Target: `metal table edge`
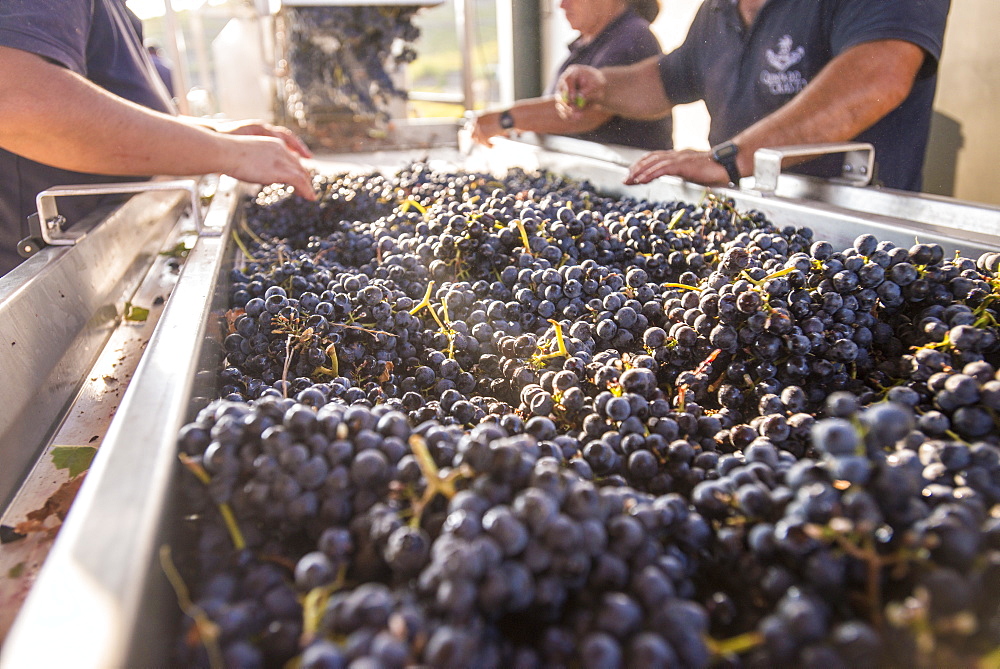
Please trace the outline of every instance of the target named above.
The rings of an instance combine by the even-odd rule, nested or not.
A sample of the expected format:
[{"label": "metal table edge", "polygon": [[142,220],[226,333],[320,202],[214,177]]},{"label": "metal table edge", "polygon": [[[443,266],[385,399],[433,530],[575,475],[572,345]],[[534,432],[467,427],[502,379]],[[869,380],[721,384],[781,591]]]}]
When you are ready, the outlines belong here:
[{"label": "metal table edge", "polygon": [[[141,630],[144,585],[156,563],[156,543],[165,512],[166,491],[177,466],[176,435],[187,416],[190,395],[198,365],[198,352],[206,334],[212,297],[224,255],[226,227],[222,236],[202,236],[192,248],[139,366],[56,541],[0,653],[1,667],[51,666],[98,667],[125,666],[133,639]],[[225,177],[206,217],[206,222],[228,220],[238,200],[235,181]]]}]

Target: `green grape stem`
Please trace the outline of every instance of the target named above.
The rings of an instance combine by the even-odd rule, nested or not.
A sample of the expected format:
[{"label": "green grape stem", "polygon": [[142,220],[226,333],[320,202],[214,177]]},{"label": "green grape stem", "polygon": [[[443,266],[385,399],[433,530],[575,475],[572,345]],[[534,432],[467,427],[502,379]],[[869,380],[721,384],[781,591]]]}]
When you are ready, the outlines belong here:
[{"label": "green grape stem", "polygon": [[302,606],[303,625],[302,638],[302,644],[304,648],[315,639],[330,597],[334,593],[343,588],[346,583],[347,564],[343,563],[339,566],[337,575],[334,581],[326,585],[316,587],[312,589],[303,597]]},{"label": "green grape stem", "polygon": [[219,628],[208,616],[203,609],[192,602],[188,588],[173,561],[170,546],[165,544],[159,548],[159,558],[162,570],[175,593],[179,606],[184,613],[193,620],[198,637],[206,651],[211,669],[223,669],[225,662],[218,642],[219,634]]},{"label": "green grape stem", "polygon": [[708,648],[714,657],[720,659],[732,655],[738,655],[743,654],[760,646],[764,643],[764,636],[758,632],[749,632],[721,640],[717,640],[711,637],[705,637],[705,641]]},{"label": "green grape stem", "polygon": [[[239,527],[235,517],[229,504],[225,502],[217,503],[218,508],[229,533],[235,549],[240,551],[246,548],[246,541]],[[211,483],[211,477],[200,462],[181,452],[178,457],[184,466],[196,476],[200,482],[207,486]]]},{"label": "green grape stem", "polygon": [[419,527],[423,511],[430,502],[439,494],[450,500],[456,494],[455,481],[463,474],[457,469],[446,475],[441,474],[424,440],[421,436],[414,434],[409,439],[410,448],[427,483],[427,487],[420,499],[413,504],[414,512],[411,522],[411,527]]}]

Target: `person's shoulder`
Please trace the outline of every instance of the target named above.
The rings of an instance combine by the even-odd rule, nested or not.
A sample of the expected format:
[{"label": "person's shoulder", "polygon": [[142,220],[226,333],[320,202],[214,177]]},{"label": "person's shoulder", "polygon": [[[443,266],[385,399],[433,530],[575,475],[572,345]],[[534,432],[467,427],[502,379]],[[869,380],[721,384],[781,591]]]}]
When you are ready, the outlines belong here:
[{"label": "person's shoulder", "polygon": [[702,17],[722,15],[729,13],[736,13],[738,10],[738,5],[736,1],[732,0],[704,0],[696,12],[696,18],[700,16]]},{"label": "person's shoulder", "polygon": [[853,8],[857,13],[870,14],[902,13],[909,17],[916,17],[929,14],[934,15],[947,14],[952,4],[952,0],[880,0],[876,3],[869,0],[823,0],[818,4],[827,6],[825,11],[835,11],[846,8]]},{"label": "person's shoulder", "polygon": [[93,21],[94,10],[92,0],[32,0],[28,2],[0,2],[0,45],[35,54],[82,75],[87,72],[86,61],[87,38]]},{"label": "person's shoulder", "polygon": [[[707,31],[714,32],[718,30],[719,22],[728,22],[739,18],[737,4],[732,0],[704,0],[697,10],[688,31],[688,34],[703,32]],[[808,0],[812,2],[817,0]]]},{"label": "person's shoulder", "polygon": [[643,38],[647,36],[655,38],[649,22],[634,12],[629,12],[618,21],[611,27],[611,36],[614,40],[631,39],[631,40]]},{"label": "person's shoulder", "polygon": [[833,17],[832,27],[848,36],[844,41],[850,44],[865,40],[884,39],[915,39],[917,44],[937,57],[940,53],[945,25],[952,0],[882,0],[875,2],[868,0],[823,0],[831,8],[827,13]]},{"label": "person's shoulder", "polygon": [[633,9],[623,14],[619,23],[620,26],[625,26],[633,28],[636,27],[643,27],[647,29],[650,27],[650,23],[644,18],[637,14]]}]

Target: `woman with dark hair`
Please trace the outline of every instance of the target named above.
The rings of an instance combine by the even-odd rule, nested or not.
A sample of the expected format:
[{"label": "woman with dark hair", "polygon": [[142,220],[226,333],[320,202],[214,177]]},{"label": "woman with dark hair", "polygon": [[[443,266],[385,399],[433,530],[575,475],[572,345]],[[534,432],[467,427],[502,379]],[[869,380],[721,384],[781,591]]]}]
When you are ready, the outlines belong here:
[{"label": "woman with dark hair", "polygon": [[[553,84],[545,97],[522,100],[509,109],[480,113],[472,123],[472,135],[478,142],[489,145],[492,137],[516,130],[570,136],[601,143],[626,145],[648,150],[669,149],[672,145],[670,116],[654,120],[628,119],[596,109],[587,110],[578,117],[571,120],[561,118],[556,111],[555,87]],[[570,53],[557,72],[556,79],[569,65],[578,64],[603,67],[632,64],[662,53],[659,43],[650,29],[650,22],[659,14],[659,0],[561,0],[560,4],[570,25],[579,35],[569,46]]]}]

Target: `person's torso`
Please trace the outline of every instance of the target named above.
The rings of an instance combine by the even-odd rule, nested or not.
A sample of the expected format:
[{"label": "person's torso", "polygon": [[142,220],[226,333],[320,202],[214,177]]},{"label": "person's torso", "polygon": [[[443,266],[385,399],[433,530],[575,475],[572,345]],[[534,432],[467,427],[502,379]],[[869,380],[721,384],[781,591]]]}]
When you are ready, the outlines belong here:
[{"label": "person's torso", "polygon": [[827,26],[828,4],[825,0],[802,2],[795,0],[771,0],[762,7],[753,25],[745,28],[734,4],[726,0],[709,0],[708,19],[699,34],[703,44],[698,62],[701,75],[705,103],[712,117],[710,141],[714,144],[729,138],[788,102],[807,85],[831,58]]},{"label": "person's torso", "polygon": [[[141,38],[141,28],[122,0],[5,0],[0,6],[0,45],[35,53],[76,73],[117,95],[161,112],[174,113],[173,105],[145,53]],[[52,167],[0,149],[0,256],[0,273],[9,270],[18,260],[12,249],[28,232],[26,219],[35,209],[35,194],[55,185],[113,182],[135,178],[87,174]],[[59,203],[60,209],[70,223],[80,220],[101,203],[95,198],[71,198]]]},{"label": "person's torso", "polygon": [[[696,60],[702,81],[704,101],[711,117],[709,142],[714,145],[727,140],[784,105],[807,86],[836,55],[831,40],[839,0],[770,0],[762,7],[752,26],[744,27],[735,4],[729,0],[708,0],[707,15],[699,30],[702,47]],[[876,158],[881,167],[880,178],[892,187],[918,189],[935,85],[935,77],[927,77],[916,82],[910,95],[901,106],[856,139],[876,144]],[[834,176],[839,173],[840,158],[832,157],[798,166],[795,171],[823,176]],[[909,127],[912,137],[924,137],[919,141],[903,141]]]}]

